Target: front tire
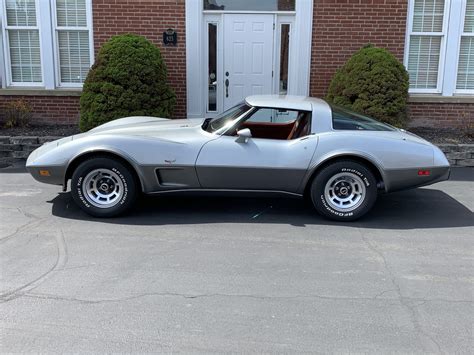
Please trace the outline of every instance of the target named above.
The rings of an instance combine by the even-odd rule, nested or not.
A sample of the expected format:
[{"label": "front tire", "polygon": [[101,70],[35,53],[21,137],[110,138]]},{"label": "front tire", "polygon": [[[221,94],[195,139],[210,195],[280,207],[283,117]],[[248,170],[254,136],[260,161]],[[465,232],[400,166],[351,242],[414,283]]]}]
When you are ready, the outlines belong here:
[{"label": "front tire", "polygon": [[73,173],[71,181],[71,193],[74,200],[83,211],[95,217],[112,217],[123,213],[132,206],[136,198],[137,192],[137,183],[132,173],[124,164],[117,160],[111,158],[101,157],[87,160],[81,163]]},{"label": "front tire", "polygon": [[310,191],[310,195],[314,206],[318,213],[328,218],[340,221],[352,221],[358,219],[367,213],[373,206],[377,197],[377,182],[372,172],[364,165],[354,161],[340,161],[331,164],[322,169],[315,178],[312,183]]}]

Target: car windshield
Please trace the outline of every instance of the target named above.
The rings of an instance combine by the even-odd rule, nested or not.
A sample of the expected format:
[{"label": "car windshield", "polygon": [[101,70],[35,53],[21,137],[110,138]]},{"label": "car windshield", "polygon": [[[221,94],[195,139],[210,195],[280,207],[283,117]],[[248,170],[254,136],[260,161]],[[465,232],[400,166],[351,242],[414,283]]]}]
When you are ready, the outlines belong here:
[{"label": "car windshield", "polygon": [[243,114],[252,108],[244,102],[242,102],[231,108],[214,118],[210,119],[206,119],[203,124],[202,128],[208,132],[213,133],[218,131],[222,132],[231,125],[234,120],[243,115]]},{"label": "car windshield", "polygon": [[344,108],[333,105],[331,105],[332,113],[333,128],[336,130],[359,130],[382,131],[395,131],[398,129],[394,127],[385,123],[380,122],[374,119],[361,114],[350,111]]}]

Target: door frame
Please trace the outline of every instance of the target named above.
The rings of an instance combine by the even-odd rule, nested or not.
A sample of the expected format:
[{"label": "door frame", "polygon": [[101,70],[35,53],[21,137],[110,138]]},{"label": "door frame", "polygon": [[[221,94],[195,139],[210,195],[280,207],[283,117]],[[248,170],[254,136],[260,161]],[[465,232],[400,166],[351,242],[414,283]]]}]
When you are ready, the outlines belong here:
[{"label": "door frame", "polygon": [[[187,117],[192,118],[214,117],[218,112],[222,112],[223,104],[223,82],[218,77],[217,96],[217,113],[207,113],[208,93],[208,44],[207,27],[209,23],[218,23],[217,43],[218,49],[217,68],[218,74],[223,72],[223,27],[223,14],[228,13],[253,14],[273,14],[276,28],[274,37],[273,72],[273,90],[277,94],[279,71],[277,76],[279,56],[280,35],[279,31],[281,23],[291,23],[290,53],[288,73],[289,79],[287,94],[309,96],[309,90],[313,10],[313,0],[297,0],[295,11],[278,12],[272,11],[265,12],[247,11],[203,11],[203,0],[186,0],[185,4],[186,22],[186,49]],[[298,46],[293,45],[298,42]]]}]

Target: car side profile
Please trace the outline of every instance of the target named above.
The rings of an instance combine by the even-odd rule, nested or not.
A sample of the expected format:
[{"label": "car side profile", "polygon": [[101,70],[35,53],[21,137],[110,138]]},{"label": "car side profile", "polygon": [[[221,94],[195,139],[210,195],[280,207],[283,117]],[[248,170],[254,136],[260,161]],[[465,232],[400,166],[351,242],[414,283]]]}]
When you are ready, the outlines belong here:
[{"label": "car side profile", "polygon": [[316,210],[323,216],[337,220],[348,221],[360,218],[372,208],[379,192],[390,192],[432,184],[449,178],[450,166],[440,149],[418,136],[367,117],[329,104],[323,100],[309,97],[264,95],[250,97],[215,118],[202,120],[188,119],[183,120],[148,117],[130,117],[114,120],[86,132],[45,144],[33,152],[27,160],[27,169],[37,181],[66,187],[71,179],[71,193],[76,203],[86,212],[97,217],[111,217],[122,213],[132,206],[139,193],[158,194],[198,191],[203,192],[232,192],[284,194],[310,198]]}]

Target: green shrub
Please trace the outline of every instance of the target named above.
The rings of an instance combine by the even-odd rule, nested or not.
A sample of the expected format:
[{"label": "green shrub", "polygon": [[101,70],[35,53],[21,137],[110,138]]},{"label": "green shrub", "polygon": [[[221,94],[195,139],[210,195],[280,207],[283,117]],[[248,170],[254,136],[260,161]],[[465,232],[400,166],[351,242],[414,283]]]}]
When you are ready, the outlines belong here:
[{"label": "green shrub", "polygon": [[24,127],[28,126],[32,116],[32,109],[29,103],[22,99],[14,100],[7,103],[5,109],[5,128]]},{"label": "green shrub", "polygon": [[92,67],[85,81],[80,102],[81,109],[80,124],[81,131],[85,131],[112,120],[129,116],[147,116],[170,117],[174,108],[176,97],[174,92],[166,82],[167,76],[167,71],[159,49],[144,37],[131,34],[125,34],[112,37],[109,41],[105,43],[99,51],[96,61]]},{"label": "green shrub", "polygon": [[407,103],[409,83],[408,74],[403,65],[388,50],[375,47],[369,44],[357,51],[335,74],[330,84],[326,99],[330,102],[369,116],[396,126],[403,127],[407,122]]}]

